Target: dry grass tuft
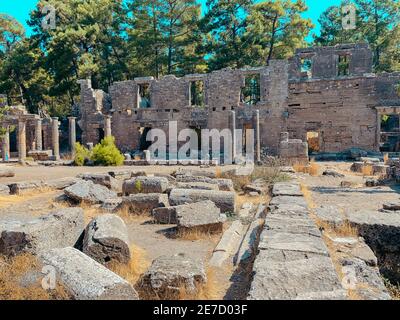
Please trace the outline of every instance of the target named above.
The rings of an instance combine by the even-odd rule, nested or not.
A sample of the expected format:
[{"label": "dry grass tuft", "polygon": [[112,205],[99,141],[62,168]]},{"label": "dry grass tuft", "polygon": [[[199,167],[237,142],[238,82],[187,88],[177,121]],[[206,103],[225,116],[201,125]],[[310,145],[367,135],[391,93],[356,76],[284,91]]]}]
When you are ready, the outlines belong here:
[{"label": "dry grass tuft", "polygon": [[318,176],[320,171],[320,168],[318,164],[313,160],[312,160],[309,165],[299,164],[294,164],[293,167],[295,171],[299,173],[303,173],[308,174],[312,176]]},{"label": "dry grass tuft", "polygon": [[52,197],[57,194],[58,191],[57,191],[50,189],[45,189],[41,188],[40,190],[32,192],[28,192],[18,195],[12,195],[0,196],[0,208],[2,208],[16,204],[30,201],[34,200],[34,199],[42,197],[47,194],[49,198]]},{"label": "dry grass tuft", "polygon": [[123,219],[125,223],[130,224],[128,223],[139,222],[143,222],[148,221],[151,215],[148,211],[138,211],[136,208],[133,212],[129,206],[121,206],[115,213]]},{"label": "dry grass tuft", "polygon": [[174,284],[174,288],[169,288],[156,292],[146,289],[140,279],[137,283],[136,288],[138,292],[141,300],[161,300],[174,301],[181,300],[179,301],[196,300],[222,300],[225,293],[226,289],[217,276],[217,269],[209,267],[206,271],[206,277],[207,279],[205,283],[197,283],[195,290],[187,290],[187,284],[183,283],[178,283]]},{"label": "dry grass tuft", "polygon": [[389,154],[387,153],[385,153],[383,158],[385,166],[386,165],[387,165],[390,159],[389,158]]},{"label": "dry grass tuft", "polygon": [[312,211],[316,208],[316,205],[313,199],[312,200],[312,195],[310,191],[306,185],[302,184],[301,183],[300,187],[306,201],[309,207]]},{"label": "dry grass tuft", "polygon": [[362,175],[365,176],[373,176],[374,174],[373,166],[371,165],[364,165],[362,168]]},{"label": "dry grass tuft", "polygon": [[239,211],[245,203],[251,203],[256,206],[257,206],[264,203],[266,204],[269,203],[270,199],[271,199],[269,195],[261,195],[257,197],[252,197],[248,195],[244,194],[246,195],[236,195],[236,206]]},{"label": "dry grass tuft", "polygon": [[146,251],[138,246],[132,245],[130,247],[131,256],[132,258],[128,264],[114,263],[110,263],[108,267],[112,271],[117,274],[130,283],[134,286],[136,285],[140,278],[147,270],[151,264],[148,260]]},{"label": "dry grass tuft", "polygon": [[280,172],[280,168],[277,164],[273,166],[263,166],[255,167],[253,172],[251,176],[251,180],[255,180],[259,179],[263,180],[266,184],[271,185],[275,183],[288,181],[290,178],[287,174]]},{"label": "dry grass tuft", "polygon": [[216,175],[216,178],[222,178],[223,176],[223,175],[221,167],[216,167],[215,171]]},{"label": "dry grass tuft", "polygon": [[[11,258],[0,258],[0,300],[66,300],[71,298],[71,297],[62,285],[58,284],[55,290],[49,291],[44,290],[41,285],[42,276],[41,273],[41,265],[35,256],[28,254],[24,254]],[[30,280],[31,277],[34,280]]]},{"label": "dry grass tuft", "polygon": [[400,300],[400,285],[398,282],[396,285],[391,283],[389,280],[385,279],[384,278],[384,282],[386,287],[389,292],[389,293],[393,300]]},{"label": "dry grass tuft", "polygon": [[196,297],[196,300],[222,300],[226,291],[226,289],[218,278],[217,273],[217,269],[212,267],[208,267],[206,271],[207,282],[201,286],[200,285],[199,291]]},{"label": "dry grass tuft", "polygon": [[250,176],[237,176],[233,174],[227,173],[222,173],[221,176],[221,178],[227,179],[231,179],[233,183],[234,189],[238,192],[242,191],[245,186],[249,185],[252,181]]},{"label": "dry grass tuft", "polygon": [[211,228],[204,229],[202,228],[195,228],[191,229],[177,229],[176,234],[175,232],[174,238],[181,240],[187,241],[191,241],[210,240],[214,242],[218,242],[221,236],[222,231],[218,227],[216,230]]}]

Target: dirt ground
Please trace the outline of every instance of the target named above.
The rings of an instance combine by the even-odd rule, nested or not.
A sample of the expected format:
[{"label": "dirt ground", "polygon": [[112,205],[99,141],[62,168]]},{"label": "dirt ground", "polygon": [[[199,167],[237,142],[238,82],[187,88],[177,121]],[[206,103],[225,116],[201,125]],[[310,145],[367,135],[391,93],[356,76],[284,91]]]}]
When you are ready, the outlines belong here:
[{"label": "dirt ground", "polygon": [[[193,239],[177,239],[173,237],[174,231],[174,225],[161,225],[153,224],[151,217],[123,217],[127,225],[131,244],[136,248],[140,249],[141,255],[140,259],[150,265],[153,260],[163,255],[184,254],[194,259],[201,260],[207,264],[222,235],[208,236]],[[64,201],[58,201],[63,191],[43,191],[39,193],[26,194],[19,196],[0,196],[0,220],[27,220],[47,214],[56,209],[68,206]],[[148,174],[160,173],[169,174],[182,167],[175,166],[167,167],[163,166],[141,167],[118,167],[114,168],[106,167],[25,167],[14,165],[9,167],[15,171],[16,176],[11,178],[0,178],[0,183],[4,184],[21,181],[48,180],[75,176],[80,173],[99,173],[114,170],[127,170],[144,171]],[[213,295],[222,300],[231,285],[232,268],[228,266],[213,271],[214,281],[218,284]],[[102,213],[99,208],[83,206],[85,213],[85,219],[87,223],[94,217]],[[215,172],[216,168],[212,167],[207,170]],[[223,167],[222,171],[229,169],[229,167]]]},{"label": "dirt ground", "polygon": [[[365,187],[366,178],[359,174],[352,173],[350,169],[351,163],[337,162],[318,163],[319,171],[318,176],[311,176],[307,174],[297,173],[294,176],[300,183],[308,187],[311,192],[312,199],[316,206],[329,205],[334,205],[345,210],[377,210],[382,208],[383,202],[400,199],[399,187],[395,185],[370,188]],[[128,226],[130,242],[144,254],[144,258],[149,265],[155,259],[163,255],[171,255],[183,253],[192,258],[208,262],[221,236],[207,236],[191,240],[185,239],[177,239],[172,236],[174,226],[153,224],[150,217],[127,218],[123,217]],[[75,176],[80,173],[96,173],[127,169],[139,171],[144,171],[149,174],[160,173],[169,174],[181,167],[176,166],[120,167],[116,168],[104,167],[23,167],[13,165],[12,169],[16,172],[16,176],[12,178],[0,178],[0,183],[6,183],[35,180],[48,180]],[[0,219],[14,219],[23,220],[42,215],[67,205],[57,200],[63,193],[62,191],[45,191],[44,193],[30,194],[19,196],[0,196]],[[236,272],[229,259],[224,266],[214,271],[214,280],[217,284],[214,293],[214,298],[234,300],[247,298],[243,295],[248,280],[246,276]],[[96,207],[84,207],[87,222],[101,212]],[[321,175],[325,169],[332,169],[345,175],[344,179]],[[340,186],[343,181],[351,182],[352,188],[344,188]],[[222,171],[232,168],[230,167],[223,167]],[[216,168],[207,169],[215,172]]]},{"label": "dirt ground", "polygon": [[[16,174],[15,177],[9,178],[0,178],[0,184],[6,184],[14,182],[37,180],[49,180],[75,176],[82,173],[102,173],[112,171],[114,170],[119,171],[127,170],[144,171],[149,174],[161,173],[164,174],[170,174],[183,166],[139,166],[101,167],[86,167],[64,166],[47,167],[41,166],[33,167],[25,166],[21,166],[14,164],[10,165],[0,164],[0,169],[4,169],[8,168],[14,170]],[[222,171],[231,169],[234,166],[226,166],[221,169]],[[214,166],[206,169],[215,172],[216,168]],[[197,169],[200,167],[185,166],[184,168],[190,169],[191,168]]]}]

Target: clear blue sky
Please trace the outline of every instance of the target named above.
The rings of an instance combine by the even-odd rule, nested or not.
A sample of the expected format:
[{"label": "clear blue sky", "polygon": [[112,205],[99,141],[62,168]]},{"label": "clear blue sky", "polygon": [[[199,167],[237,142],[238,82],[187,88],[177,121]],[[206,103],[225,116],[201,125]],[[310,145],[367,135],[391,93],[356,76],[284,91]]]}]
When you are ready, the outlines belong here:
[{"label": "clear blue sky", "polygon": [[[29,16],[29,12],[33,9],[38,1],[36,0],[0,0],[0,12],[9,14],[15,17],[19,21],[26,27],[29,35],[29,30],[26,21]],[[317,20],[321,13],[330,6],[339,4],[342,0],[305,0],[309,8],[308,12],[303,15],[306,17],[311,18],[313,22],[316,26],[314,32],[319,33],[319,27],[317,23]],[[206,0],[197,0],[205,4]]]}]

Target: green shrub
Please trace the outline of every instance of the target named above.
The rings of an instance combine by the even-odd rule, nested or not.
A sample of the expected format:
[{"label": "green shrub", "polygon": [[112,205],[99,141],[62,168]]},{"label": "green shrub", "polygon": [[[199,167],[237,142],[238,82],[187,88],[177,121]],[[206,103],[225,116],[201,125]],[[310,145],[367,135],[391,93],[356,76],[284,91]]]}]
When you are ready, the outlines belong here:
[{"label": "green shrub", "polygon": [[95,165],[110,166],[118,166],[122,165],[124,161],[124,157],[115,145],[115,141],[114,137],[107,137],[102,140],[100,144],[98,144],[94,147],[92,152],[91,159]]},{"label": "green shrub", "polygon": [[87,160],[90,160],[91,156],[91,154],[89,150],[83,146],[78,142],[76,143],[75,144],[75,157],[74,159],[75,165],[79,166],[83,166]]}]

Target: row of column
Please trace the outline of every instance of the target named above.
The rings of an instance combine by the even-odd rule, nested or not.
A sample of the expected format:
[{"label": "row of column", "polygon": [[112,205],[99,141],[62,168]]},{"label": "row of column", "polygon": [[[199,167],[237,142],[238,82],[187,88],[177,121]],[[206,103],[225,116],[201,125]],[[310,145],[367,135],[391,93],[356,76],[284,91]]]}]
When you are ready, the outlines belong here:
[{"label": "row of column", "polygon": [[[18,119],[18,141],[19,161],[25,160],[27,155],[26,150],[26,125],[27,119]],[[52,127],[52,139],[53,155],[56,160],[60,160],[59,137],[59,121],[57,117],[53,117],[51,121]],[[69,143],[72,155],[75,155],[76,132],[76,117],[69,117]],[[5,162],[10,160],[10,131],[7,125],[6,131],[2,139],[2,157]],[[42,151],[43,147],[42,134],[42,119],[36,119],[35,126],[35,143],[37,151]],[[105,128],[105,136],[107,137],[112,135],[111,128],[111,116],[106,116],[104,124]]]}]

